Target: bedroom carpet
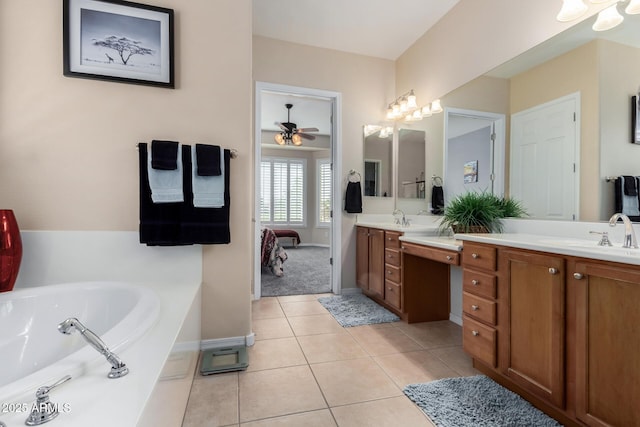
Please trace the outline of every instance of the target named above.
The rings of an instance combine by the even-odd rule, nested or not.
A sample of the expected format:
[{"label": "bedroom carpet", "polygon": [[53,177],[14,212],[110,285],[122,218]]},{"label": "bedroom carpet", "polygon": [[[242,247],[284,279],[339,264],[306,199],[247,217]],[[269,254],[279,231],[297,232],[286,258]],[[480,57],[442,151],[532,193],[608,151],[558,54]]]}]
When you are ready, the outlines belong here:
[{"label": "bedroom carpet", "polygon": [[337,295],[318,298],[318,300],[333,316],[340,325],[344,327],[349,327],[373,324],[395,322],[400,320],[398,316],[389,311],[364,295],[360,294],[351,294],[349,295]]},{"label": "bedroom carpet", "polygon": [[484,375],[479,375],[470,377],[448,378],[425,383],[407,385],[403,391],[410,399],[414,401],[433,422],[437,427],[469,427],[483,426],[487,427],[518,426],[557,427],[561,426],[558,422],[549,417],[516,394],[503,387]]},{"label": "bedroom carpet", "polygon": [[331,293],[330,275],[331,271],[329,260],[329,248],[316,246],[298,246],[297,248],[285,247],[288,258],[283,264],[284,275],[278,278],[263,267],[261,277],[261,290],[262,296],[280,296],[310,294]]}]

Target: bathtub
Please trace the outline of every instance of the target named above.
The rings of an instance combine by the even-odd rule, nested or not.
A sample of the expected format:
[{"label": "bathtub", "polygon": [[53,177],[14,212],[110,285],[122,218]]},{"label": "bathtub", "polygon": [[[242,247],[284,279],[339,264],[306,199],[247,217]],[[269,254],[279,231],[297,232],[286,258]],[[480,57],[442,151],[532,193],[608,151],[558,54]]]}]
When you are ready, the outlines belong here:
[{"label": "bathtub", "polygon": [[111,366],[103,356],[87,344],[79,332],[64,336],[57,329],[57,324],[70,317],[76,317],[88,328],[101,337],[110,350],[118,354],[140,338],[157,321],[160,310],[160,301],[156,293],[147,287],[117,282],[87,282],[54,285],[21,289],[0,294],[0,359],[0,401],[5,402],[34,396],[37,388],[54,382],[68,374],[77,379],[90,369],[104,370],[105,380]]}]

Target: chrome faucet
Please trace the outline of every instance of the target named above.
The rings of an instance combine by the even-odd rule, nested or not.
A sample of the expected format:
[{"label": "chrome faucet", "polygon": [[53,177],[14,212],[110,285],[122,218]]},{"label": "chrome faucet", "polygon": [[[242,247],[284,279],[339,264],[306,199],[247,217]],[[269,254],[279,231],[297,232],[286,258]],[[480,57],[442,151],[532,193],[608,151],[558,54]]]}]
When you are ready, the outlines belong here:
[{"label": "chrome faucet", "polygon": [[61,333],[69,335],[75,330],[81,333],[81,334],[86,341],[107,359],[112,366],[110,373],[108,375],[109,378],[119,378],[126,375],[129,371],[125,364],[122,362],[116,354],[111,352],[106,345],[97,335],[87,328],[76,318],[69,318],[58,325],[58,329]]},{"label": "chrome faucet", "polygon": [[[391,214],[394,216],[395,220],[395,224],[403,226],[409,226],[410,224],[409,220],[407,219],[406,218],[405,213],[400,209],[394,209],[393,213]],[[397,214],[402,214],[401,219],[396,217]]]},{"label": "chrome faucet", "polygon": [[48,422],[57,417],[59,414],[58,406],[52,403],[49,398],[49,393],[50,391],[71,379],[71,375],[67,375],[63,378],[51,385],[38,388],[36,394],[36,402],[33,406],[29,416],[25,422],[26,426],[37,426]]},{"label": "chrome faucet", "polygon": [[632,223],[626,214],[619,213],[615,213],[609,220],[609,225],[614,228],[618,220],[618,219],[622,219],[624,224],[625,229],[625,233],[624,242],[622,246],[624,248],[638,248],[638,245]]}]

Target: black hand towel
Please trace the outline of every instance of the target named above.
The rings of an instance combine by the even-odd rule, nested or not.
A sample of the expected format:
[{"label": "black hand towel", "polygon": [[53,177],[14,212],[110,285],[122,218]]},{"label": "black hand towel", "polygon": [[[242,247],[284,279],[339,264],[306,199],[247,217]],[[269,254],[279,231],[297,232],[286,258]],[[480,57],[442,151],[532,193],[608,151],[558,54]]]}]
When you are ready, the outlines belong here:
[{"label": "black hand towel", "polygon": [[632,176],[623,176],[624,180],[624,194],[628,196],[637,196],[638,194],[636,183],[636,178]]},{"label": "black hand towel", "polygon": [[439,215],[443,214],[444,210],[444,202],[443,187],[435,185],[432,188],[432,194],[431,198],[432,212],[434,214]]},{"label": "black hand towel", "polygon": [[215,145],[196,144],[195,147],[196,153],[197,175],[202,176],[221,176],[220,159],[220,147]]},{"label": "black hand towel", "polygon": [[177,166],[178,142],[169,141],[153,140],[151,144],[151,164],[153,169],[168,170],[176,170]]},{"label": "black hand towel", "polygon": [[360,182],[352,182],[350,181],[347,186],[345,197],[345,211],[348,213],[362,213],[362,195]]}]

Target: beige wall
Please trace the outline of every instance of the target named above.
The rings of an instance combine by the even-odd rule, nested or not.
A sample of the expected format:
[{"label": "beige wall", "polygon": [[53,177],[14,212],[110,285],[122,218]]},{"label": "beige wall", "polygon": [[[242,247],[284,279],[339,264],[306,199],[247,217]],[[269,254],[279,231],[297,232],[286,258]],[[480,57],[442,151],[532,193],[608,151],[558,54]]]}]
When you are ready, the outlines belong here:
[{"label": "beige wall", "polygon": [[136,143],[157,138],[173,139],[186,143],[202,142],[219,144],[239,151],[239,158],[231,161],[231,245],[204,246],[203,339],[247,335],[250,331],[250,266],[252,256],[251,225],[252,194],[241,185],[253,168],[251,134],[251,0],[191,0],[184,2],[173,0],[154,0],[154,5],[175,8],[176,90],[64,77],[62,73],[62,2],[35,0],[2,1],[0,7],[0,206],[13,209],[23,230],[138,230],[138,171]]},{"label": "beige wall", "polygon": [[[386,104],[395,96],[394,85],[395,77],[393,61],[386,60],[283,42],[261,37],[253,37],[253,77],[255,81],[289,85],[338,92],[342,94],[342,171],[337,171],[336,175],[342,182],[342,189],[346,188],[346,177],[350,168],[363,172],[363,124],[378,124],[383,117]],[[334,213],[342,212],[342,288],[355,287],[355,241],[354,234],[355,214],[345,214],[342,206],[335,208]],[[393,209],[393,200],[389,197],[385,205],[379,209],[390,214]]]}]

